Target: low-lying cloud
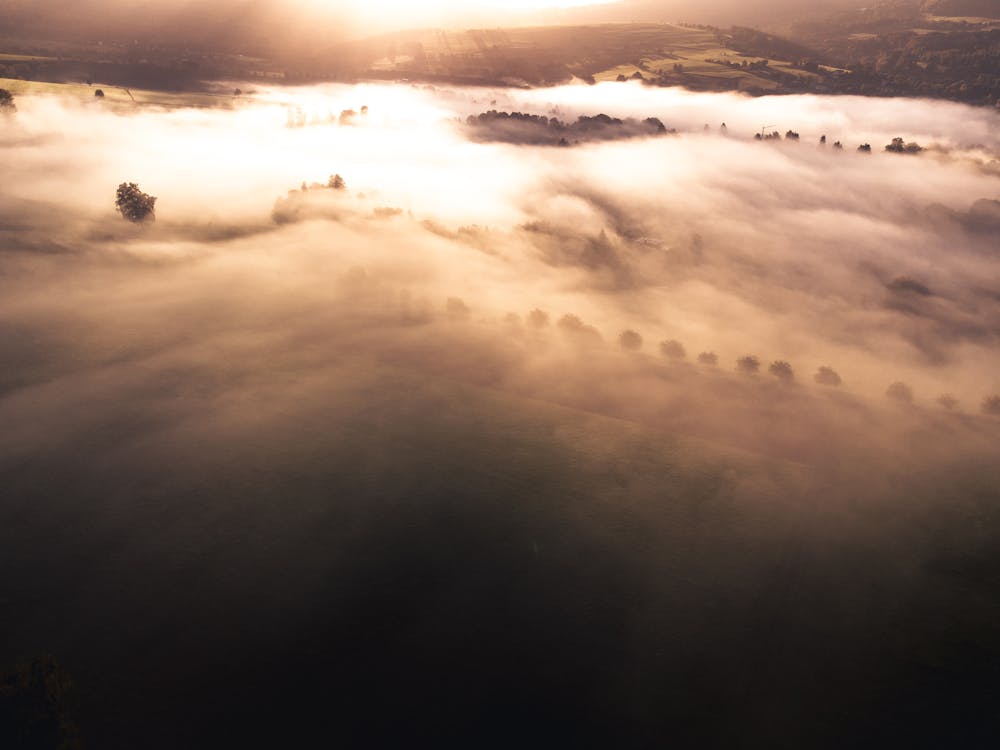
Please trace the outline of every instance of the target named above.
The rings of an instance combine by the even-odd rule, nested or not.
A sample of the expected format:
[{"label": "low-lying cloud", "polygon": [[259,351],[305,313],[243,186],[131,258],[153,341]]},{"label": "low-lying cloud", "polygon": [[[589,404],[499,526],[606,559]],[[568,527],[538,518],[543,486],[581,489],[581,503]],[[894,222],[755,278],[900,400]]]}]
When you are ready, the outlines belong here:
[{"label": "low-lying cloud", "polygon": [[[0,422],[0,477],[16,499],[3,507],[4,587],[44,580],[46,608],[17,588],[21,616],[6,633],[20,649],[55,649],[43,636],[111,672],[108,705],[117,707],[147,677],[120,665],[142,664],[172,689],[168,714],[206,678],[232,715],[270,705],[284,667],[313,681],[293,691],[282,717],[318,702],[330,674],[344,670],[345,721],[364,737],[376,710],[357,697],[373,689],[406,721],[451,727],[453,704],[470,727],[493,703],[492,675],[510,696],[533,685],[504,731],[514,735],[561,686],[602,675],[601,689],[566,704],[581,734],[597,714],[653,733],[707,706],[763,731],[775,705],[792,696],[805,716],[832,704],[863,723],[883,715],[850,712],[857,691],[821,688],[803,662],[877,692],[887,673],[882,646],[902,630],[918,643],[939,643],[924,594],[965,597],[969,633],[990,619],[983,592],[994,565],[997,417],[980,412],[985,397],[1000,391],[1000,257],[997,252],[998,113],[937,102],[814,97],[744,98],[615,84],[525,92],[372,85],[260,91],[234,110],[139,110],[131,115],[54,98],[20,97],[16,117],[0,119]],[[554,148],[470,137],[466,118],[493,107],[577,123],[579,117],[656,118],[676,133]],[[126,180],[157,197],[155,223],[130,225],[114,212],[115,187]],[[761,660],[782,677],[760,689],[746,632],[762,643],[773,630],[793,649]],[[111,640],[88,612],[94,600],[136,629]],[[756,142],[752,135],[766,124],[800,133],[800,141]],[[750,688],[720,704],[710,695],[733,674]],[[882,153],[894,136],[922,144],[919,156]],[[538,669],[521,685],[504,647]],[[200,712],[203,731],[233,726]],[[807,632],[834,648],[826,664]],[[415,675],[444,675],[429,693]],[[54,627],[60,616],[78,625],[70,636]],[[427,697],[421,712],[404,709],[414,695]],[[192,632],[177,613],[195,612]]]}]

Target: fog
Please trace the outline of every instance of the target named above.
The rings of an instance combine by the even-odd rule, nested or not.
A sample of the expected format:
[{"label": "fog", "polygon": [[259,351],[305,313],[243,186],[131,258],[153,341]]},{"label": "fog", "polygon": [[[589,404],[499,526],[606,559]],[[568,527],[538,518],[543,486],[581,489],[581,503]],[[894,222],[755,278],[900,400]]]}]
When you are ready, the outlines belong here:
[{"label": "fog", "polygon": [[[448,297],[466,298],[483,345],[501,345],[508,333],[495,322],[540,307],[555,316],[576,313],[613,341],[621,330],[633,327],[647,339],[650,358],[659,340],[677,338],[694,351],[717,351],[726,369],[743,353],[791,361],[804,381],[822,364],[836,367],[853,393],[877,399],[893,379],[909,382],[926,402],[951,391],[974,413],[982,396],[997,390],[1000,273],[996,253],[999,139],[996,113],[940,103],[807,97],[749,98],[610,85],[512,93],[382,87],[262,91],[253,104],[232,110],[149,111],[128,115],[46,98],[22,101],[17,118],[4,124],[8,179],[3,187],[8,249],[32,249],[8,256],[20,271],[6,274],[4,305],[15,318],[29,301],[55,297],[58,306],[73,306],[62,290],[84,274],[122,274],[133,287],[213,284],[233,272],[266,289],[278,269],[284,290],[320,283],[315,264],[328,268],[327,286],[340,274],[362,270],[390,291],[421,296],[436,315]],[[474,142],[464,118],[488,108],[552,115],[567,121],[600,113],[632,118],[658,117],[678,134],[559,149]],[[157,224],[137,230],[119,221],[109,200],[115,185],[127,179],[159,197]],[[307,225],[276,225],[271,219],[276,200],[303,183],[326,183],[333,172],[345,176],[347,192],[301,196]],[[757,142],[751,136],[767,123],[800,133],[800,142]],[[928,149],[916,158],[880,152],[898,134]],[[324,288],[313,312],[326,315],[344,300]],[[101,307],[83,301],[76,314],[105,318]],[[364,107],[368,112],[338,126],[339,112]],[[232,304],[255,310],[259,303],[238,294]],[[141,327],[146,316],[134,309],[130,326]],[[872,143],[872,156],[854,152],[859,143]],[[309,299],[291,293],[290,302],[309,307]]]},{"label": "fog", "polygon": [[[718,95],[615,84],[526,91],[373,85],[257,90],[232,109],[119,110],[50,97],[18,97],[16,115],[0,119],[0,361],[0,477],[3,481],[4,598],[20,616],[5,626],[6,655],[57,652],[86,690],[81,726],[103,746],[218,746],[228,730],[252,744],[311,730],[333,715],[347,738],[420,736],[498,745],[530,730],[550,742],[617,737],[628,747],[666,736],[729,747],[739,725],[773,741],[821,746],[888,731],[949,742],[960,724],[977,740],[996,729],[979,693],[998,663],[989,588],[995,581],[998,417],[980,412],[984,397],[1000,392],[1000,131],[997,112],[922,100]],[[557,147],[484,140],[465,119],[491,109],[575,120],[581,115],[661,120],[671,133]],[[115,186],[126,180],[157,196],[156,221],[133,226],[114,212]],[[810,723],[819,705],[852,714],[847,723]],[[895,136],[925,147],[917,156],[882,152]],[[760,128],[800,133],[799,141],[755,141]],[[940,700],[944,686],[958,696],[929,719],[919,707]],[[912,404],[885,396],[895,381],[911,387]],[[327,675],[339,673],[338,707],[327,706]],[[756,376],[736,371],[743,356],[759,358]],[[483,742],[482,721],[501,727]],[[387,711],[397,723],[371,729]],[[304,681],[281,692],[289,673]]]}]

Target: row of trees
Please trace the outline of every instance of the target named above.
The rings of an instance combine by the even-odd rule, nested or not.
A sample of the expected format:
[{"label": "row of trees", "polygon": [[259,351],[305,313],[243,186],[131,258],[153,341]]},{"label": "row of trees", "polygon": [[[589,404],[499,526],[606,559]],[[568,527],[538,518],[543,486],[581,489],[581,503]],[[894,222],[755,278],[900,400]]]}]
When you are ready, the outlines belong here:
[{"label": "row of trees", "polygon": [[[891,142],[884,147],[885,152],[907,154],[918,154],[925,149],[915,142],[906,142],[900,137],[894,137]],[[781,134],[777,131],[766,132],[762,131],[755,134],[754,139],[760,141],[782,140]],[[799,133],[789,129],[784,136],[784,140],[797,142],[801,139]],[[868,143],[863,143],[856,148],[859,153],[872,153],[872,146]],[[831,145],[834,150],[843,150],[843,144],[838,140]],[[824,148],[827,144],[827,137],[824,133],[819,140],[819,145]]]},{"label": "row of trees", "polygon": [[[781,382],[790,383],[795,382],[795,374],[792,365],[784,360],[774,360],[768,367],[767,372]],[[891,384],[886,392],[886,396],[896,402],[911,404],[914,400],[912,388],[900,380]],[[831,367],[825,365],[818,368],[812,380],[820,385],[831,387],[840,387],[843,383],[842,377]],[[757,375],[761,370],[762,364],[758,356],[747,354],[736,359],[736,371],[742,374],[752,376]],[[665,340],[660,343],[659,350],[662,356],[675,360],[684,360],[687,355],[686,349],[682,343],[676,340]],[[624,351],[637,352],[643,348],[643,337],[635,330],[626,330],[619,335],[619,345]],[[990,395],[985,397],[981,405],[981,410],[984,414],[1000,416],[1000,395]],[[699,364],[712,367],[718,366],[719,359],[715,352],[707,351],[699,353],[697,360]],[[935,401],[943,408],[953,410],[958,407],[959,401],[950,394],[944,394]],[[540,310],[531,314],[536,315]]]}]

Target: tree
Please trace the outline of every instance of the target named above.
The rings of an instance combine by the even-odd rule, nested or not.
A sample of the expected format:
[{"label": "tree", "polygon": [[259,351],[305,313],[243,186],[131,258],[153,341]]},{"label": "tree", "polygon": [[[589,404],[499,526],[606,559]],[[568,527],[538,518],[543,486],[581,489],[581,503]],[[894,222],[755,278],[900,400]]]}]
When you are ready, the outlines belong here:
[{"label": "tree", "polygon": [[14,98],[10,91],[0,88],[0,114],[10,114],[16,111],[16,106],[14,103]]},{"label": "tree", "polygon": [[913,399],[912,389],[906,384],[900,381],[896,381],[889,386],[886,392],[886,396],[902,403],[912,403]]},{"label": "tree", "polygon": [[717,366],[718,362],[718,355],[713,352],[709,351],[700,353],[697,358],[699,363],[706,366]]},{"label": "tree", "polygon": [[745,374],[755,374],[758,372],[760,365],[759,359],[753,355],[745,355],[737,360],[737,370]]},{"label": "tree", "polygon": [[337,190],[343,190],[346,188],[346,184],[343,178],[339,174],[335,174],[329,178],[327,186],[332,189]]},{"label": "tree", "polygon": [[686,355],[685,348],[681,342],[674,340],[668,340],[660,343],[660,351],[663,356],[673,359],[684,359]]},{"label": "tree", "polygon": [[885,146],[885,151],[897,153],[914,154],[921,152],[923,148],[914,142],[909,143],[905,143],[902,137],[894,137],[891,143]]},{"label": "tree", "polygon": [[958,405],[958,400],[949,394],[943,394],[937,399],[937,403],[943,408],[949,411],[954,410]]},{"label": "tree", "polygon": [[870,154],[871,152],[871,148],[870,144],[866,143],[859,146],[857,150],[859,153],[863,153]]},{"label": "tree", "polygon": [[449,316],[457,318],[463,318],[469,315],[470,309],[462,299],[457,297],[449,297],[446,301],[446,311]]},{"label": "tree", "polygon": [[641,350],[643,344],[643,340],[640,334],[632,330],[627,330],[622,332],[619,338],[619,342],[622,349],[629,351],[637,351]]},{"label": "tree", "polygon": [[794,374],[792,366],[786,361],[778,360],[771,363],[769,367],[769,372],[778,379],[786,382],[790,382],[794,380]]},{"label": "tree", "polygon": [[838,373],[832,368],[828,366],[821,366],[813,378],[817,384],[828,386],[837,387],[842,384],[842,380]]},{"label": "tree", "polygon": [[548,313],[540,309],[536,308],[531,311],[528,316],[528,321],[531,326],[539,329],[547,327],[550,319]]},{"label": "tree", "polygon": [[984,414],[996,416],[1000,416],[1000,394],[995,394],[985,397],[981,406],[981,410]]},{"label": "tree", "polygon": [[118,186],[115,204],[116,208],[123,218],[134,223],[139,223],[149,220],[155,220],[155,205],[157,198],[141,191],[136,183],[123,183]]},{"label": "tree", "polygon": [[53,656],[45,655],[18,664],[11,669],[0,671],[0,736],[7,741],[13,740],[13,748],[59,748],[63,750],[79,750],[82,746],[78,727],[75,720],[75,687],[71,676]]},{"label": "tree", "polygon": [[102,99],[105,98],[105,94],[102,89],[96,89],[94,93],[94,97],[98,99]]}]

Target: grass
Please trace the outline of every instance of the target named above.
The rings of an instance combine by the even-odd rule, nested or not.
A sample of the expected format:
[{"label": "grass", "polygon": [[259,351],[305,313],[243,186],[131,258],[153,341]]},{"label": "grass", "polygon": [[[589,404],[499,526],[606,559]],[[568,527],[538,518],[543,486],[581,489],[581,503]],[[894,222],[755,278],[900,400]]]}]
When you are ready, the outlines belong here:
[{"label": "grass", "polygon": [[194,107],[207,108],[232,106],[234,97],[227,94],[184,92],[178,93],[105,86],[98,84],[90,85],[74,83],[57,83],[0,78],[0,87],[8,90],[16,96],[57,96],[86,101],[96,101],[95,92],[101,89],[105,95],[101,104],[117,109],[130,109],[136,106],[148,106],[168,108],[185,108]]}]

